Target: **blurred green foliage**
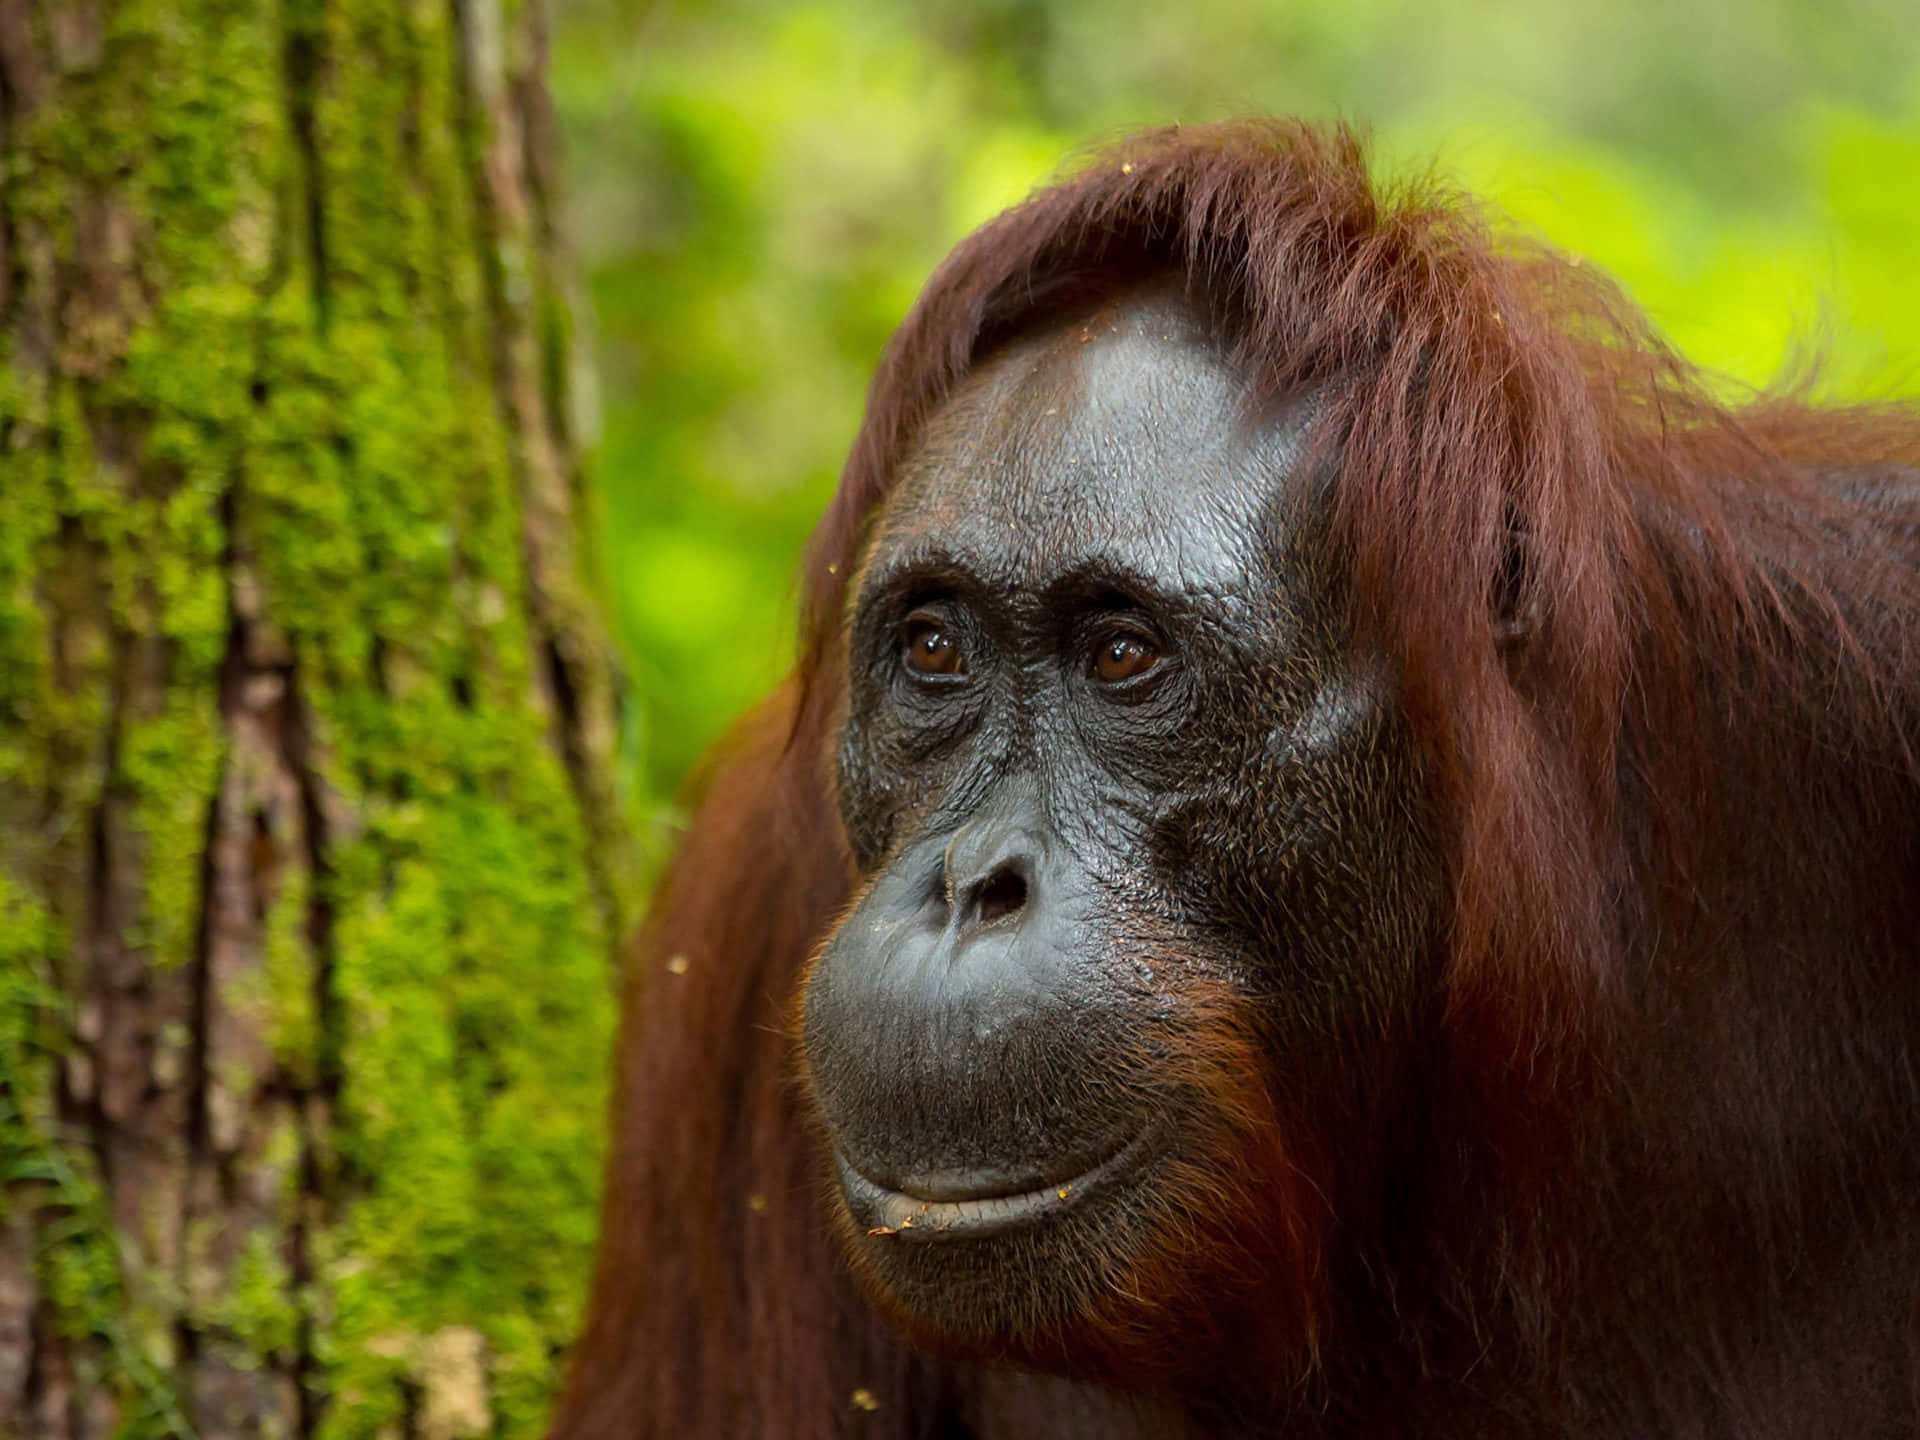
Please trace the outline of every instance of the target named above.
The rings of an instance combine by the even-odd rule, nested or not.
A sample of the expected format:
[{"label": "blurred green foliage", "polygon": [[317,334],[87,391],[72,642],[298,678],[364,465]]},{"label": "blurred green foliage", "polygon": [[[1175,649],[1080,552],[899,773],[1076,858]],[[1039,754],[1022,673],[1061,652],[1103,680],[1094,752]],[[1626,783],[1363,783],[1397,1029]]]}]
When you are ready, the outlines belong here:
[{"label": "blurred green foliage", "polygon": [[574,225],[597,319],[603,425],[597,453],[605,563],[634,680],[632,748],[646,794],[669,796],[690,763],[789,663],[793,566],[856,426],[868,371],[927,271],[962,234],[1042,181],[1087,142],[1139,124],[1205,120],[1252,109],[1348,119],[1372,127],[1383,171],[1437,165],[1533,229],[1611,269],[1685,351],[1738,381],[1759,385],[1822,358],[1829,393],[1912,392],[1920,375],[1920,21],[1907,0],[1618,0],[1606,6],[1543,6],[1535,0],[1346,0],[1338,6],[1237,0],[821,0],[803,5],[724,0],[570,0],[562,9],[552,76],[569,153]]}]

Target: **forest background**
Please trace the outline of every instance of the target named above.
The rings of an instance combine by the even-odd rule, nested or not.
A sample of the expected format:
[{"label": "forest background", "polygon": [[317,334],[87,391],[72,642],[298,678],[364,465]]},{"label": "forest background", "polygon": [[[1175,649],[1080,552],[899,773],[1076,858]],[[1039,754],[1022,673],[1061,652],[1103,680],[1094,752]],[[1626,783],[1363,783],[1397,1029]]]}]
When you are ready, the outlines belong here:
[{"label": "forest background", "polygon": [[1367,126],[1383,176],[1438,171],[1528,228],[1610,270],[1680,348],[1740,389],[1791,380],[1838,398],[1920,393],[1920,16],[1911,0],[1455,0],[811,0],[0,0],[0,306],[45,322],[0,333],[0,1302],[0,1436],[535,1437],[580,1315],[595,1226],[618,941],[673,842],[696,759],[791,663],[795,563],[857,424],[868,374],[927,273],[959,236],[1121,129],[1269,110]]}]

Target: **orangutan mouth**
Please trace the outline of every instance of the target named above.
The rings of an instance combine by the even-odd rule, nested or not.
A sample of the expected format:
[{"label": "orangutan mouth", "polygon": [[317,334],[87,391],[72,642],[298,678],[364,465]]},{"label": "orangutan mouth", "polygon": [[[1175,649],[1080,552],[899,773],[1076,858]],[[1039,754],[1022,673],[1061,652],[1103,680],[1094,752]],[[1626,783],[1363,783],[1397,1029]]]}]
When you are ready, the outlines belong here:
[{"label": "orangutan mouth", "polygon": [[1076,1169],[1070,1178],[1006,1187],[1005,1177],[988,1177],[962,1172],[931,1179],[906,1179],[897,1190],[866,1177],[837,1149],[834,1158],[841,1190],[851,1218],[870,1237],[916,1242],[933,1242],[984,1239],[1027,1228],[1088,1202],[1140,1170],[1156,1147],[1156,1130],[1151,1125],[1106,1150],[1093,1164]]}]

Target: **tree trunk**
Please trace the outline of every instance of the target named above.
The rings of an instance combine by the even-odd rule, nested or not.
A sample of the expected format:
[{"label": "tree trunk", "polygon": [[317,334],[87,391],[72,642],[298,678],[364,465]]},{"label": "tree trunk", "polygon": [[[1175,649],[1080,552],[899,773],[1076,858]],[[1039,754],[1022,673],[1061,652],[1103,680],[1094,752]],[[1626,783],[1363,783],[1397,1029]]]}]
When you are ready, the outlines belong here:
[{"label": "tree trunk", "polygon": [[534,1434],[579,1304],[594,1221],[615,940],[629,917],[634,876],[611,772],[614,691],[583,539],[572,335],[557,259],[541,0],[95,0],[0,0],[0,987],[0,1436]]}]

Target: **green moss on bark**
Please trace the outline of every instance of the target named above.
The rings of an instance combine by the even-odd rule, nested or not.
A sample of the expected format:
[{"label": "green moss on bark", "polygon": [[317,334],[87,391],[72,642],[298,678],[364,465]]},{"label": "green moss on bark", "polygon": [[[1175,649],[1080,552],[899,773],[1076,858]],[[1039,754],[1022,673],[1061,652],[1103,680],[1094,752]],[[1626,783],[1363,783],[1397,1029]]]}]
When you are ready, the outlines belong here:
[{"label": "green moss on bark", "polygon": [[[469,4],[288,0],[282,5],[147,2],[37,9],[0,199],[22,258],[0,318],[0,1125],[7,1213],[28,1218],[39,1325],[73,1373],[62,1413],[72,1432],[378,1435],[432,1414],[503,1435],[535,1434],[577,1317],[594,1221],[616,938],[633,913],[633,880],[610,779],[609,670],[578,542],[577,467],[567,442],[568,326],[540,190],[514,169],[526,87],[505,79],[537,53],[534,12],[484,16]],[[45,1405],[55,1378],[41,1372],[8,1402]]]}]

